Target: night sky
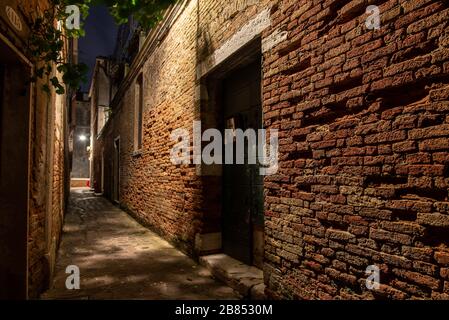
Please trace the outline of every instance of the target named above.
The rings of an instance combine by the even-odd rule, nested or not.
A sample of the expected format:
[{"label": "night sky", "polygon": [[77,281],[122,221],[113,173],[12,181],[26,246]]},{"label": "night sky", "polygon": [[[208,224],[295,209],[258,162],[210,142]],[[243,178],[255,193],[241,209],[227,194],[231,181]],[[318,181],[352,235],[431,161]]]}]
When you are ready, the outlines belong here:
[{"label": "night sky", "polygon": [[112,55],[115,48],[116,37],[117,33],[117,27],[113,19],[110,15],[107,8],[103,6],[95,6],[90,9],[89,15],[85,23],[86,36],[79,39],[79,56],[80,62],[87,64],[90,69],[88,77],[88,82],[83,85],[81,89],[85,92],[89,90],[92,72],[95,64],[95,60],[97,56],[107,56]]}]

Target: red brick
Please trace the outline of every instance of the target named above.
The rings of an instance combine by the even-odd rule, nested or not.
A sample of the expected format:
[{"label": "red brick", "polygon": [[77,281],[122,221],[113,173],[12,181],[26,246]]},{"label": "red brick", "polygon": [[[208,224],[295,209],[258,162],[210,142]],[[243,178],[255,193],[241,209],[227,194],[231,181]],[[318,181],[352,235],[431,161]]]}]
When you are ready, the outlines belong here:
[{"label": "red brick", "polygon": [[371,229],[370,232],[370,238],[376,240],[386,241],[391,242],[398,243],[406,245],[410,245],[412,242],[412,238],[408,235],[398,233],[394,232],[391,232],[379,229]]},{"label": "red brick", "polygon": [[449,266],[449,252],[443,252],[439,251],[441,252],[435,252],[435,253],[434,257],[438,264],[446,266]]},{"label": "red brick", "polygon": [[413,176],[420,175],[439,176],[443,176],[445,171],[445,166],[443,165],[400,165],[396,167],[396,173],[402,175],[406,175],[408,174]]},{"label": "red brick", "polygon": [[392,148],[394,152],[399,153],[404,153],[414,151],[417,149],[416,143],[413,141],[406,141],[402,142],[393,144]]},{"label": "red brick", "polygon": [[449,139],[445,138],[439,138],[437,139],[433,139],[425,140],[419,144],[420,151],[421,150],[426,151],[445,150],[449,149]]},{"label": "red brick", "polygon": [[436,290],[438,289],[440,285],[440,281],[439,280],[429,276],[420,274],[420,273],[399,269],[393,269],[393,273],[414,283],[425,286],[431,289]]},{"label": "red brick", "polygon": [[444,137],[449,135],[449,124],[444,124],[438,126],[421,129],[416,129],[409,131],[408,135],[410,139],[423,139],[437,137]]},{"label": "red brick", "polygon": [[417,222],[422,224],[424,225],[428,225],[438,227],[445,227],[445,228],[449,227],[449,215],[445,214],[433,213],[418,213],[418,217]]}]

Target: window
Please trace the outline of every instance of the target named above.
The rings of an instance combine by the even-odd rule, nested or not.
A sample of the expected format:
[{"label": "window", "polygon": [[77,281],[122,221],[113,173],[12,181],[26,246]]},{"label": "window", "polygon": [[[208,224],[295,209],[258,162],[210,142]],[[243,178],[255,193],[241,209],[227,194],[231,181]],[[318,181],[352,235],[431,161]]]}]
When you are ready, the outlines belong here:
[{"label": "window", "polygon": [[134,120],[134,151],[136,152],[142,150],[142,142],[143,134],[142,130],[143,124],[143,105],[144,101],[143,92],[143,76],[144,75],[140,74],[137,79],[135,87],[135,97]]}]

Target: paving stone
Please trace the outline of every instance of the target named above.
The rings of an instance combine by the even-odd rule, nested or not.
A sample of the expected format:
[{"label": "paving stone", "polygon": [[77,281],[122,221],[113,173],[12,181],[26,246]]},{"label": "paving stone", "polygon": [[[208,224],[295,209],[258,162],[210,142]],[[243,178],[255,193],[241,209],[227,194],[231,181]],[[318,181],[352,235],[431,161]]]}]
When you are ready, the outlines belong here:
[{"label": "paving stone", "polygon": [[[104,198],[96,197],[87,189],[78,189],[72,192],[57,262],[52,288],[42,295],[42,299],[184,299],[238,299],[239,295],[231,288],[214,279],[206,268],[199,266],[191,259],[153,232],[143,227],[123,211],[115,207]],[[68,274],[64,273],[68,265],[77,265],[80,269],[81,290],[67,290],[65,284]]]}]

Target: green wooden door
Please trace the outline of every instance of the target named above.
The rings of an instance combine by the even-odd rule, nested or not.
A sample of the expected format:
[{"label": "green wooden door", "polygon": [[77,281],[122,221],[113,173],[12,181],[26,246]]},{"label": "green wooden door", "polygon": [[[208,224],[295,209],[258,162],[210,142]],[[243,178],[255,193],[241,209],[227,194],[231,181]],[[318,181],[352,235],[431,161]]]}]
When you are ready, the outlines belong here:
[{"label": "green wooden door", "polygon": [[[253,258],[253,229],[256,224],[263,225],[263,180],[259,173],[259,165],[248,164],[248,145],[245,143],[245,164],[235,164],[235,159],[233,164],[224,165],[223,172],[223,246],[224,252],[234,258],[247,264],[252,264]],[[235,128],[244,130],[253,129],[257,132],[262,127],[261,104],[261,74],[260,63],[257,62],[233,73],[224,81],[224,102],[224,123],[234,123]],[[236,147],[234,141],[234,159]]]}]

